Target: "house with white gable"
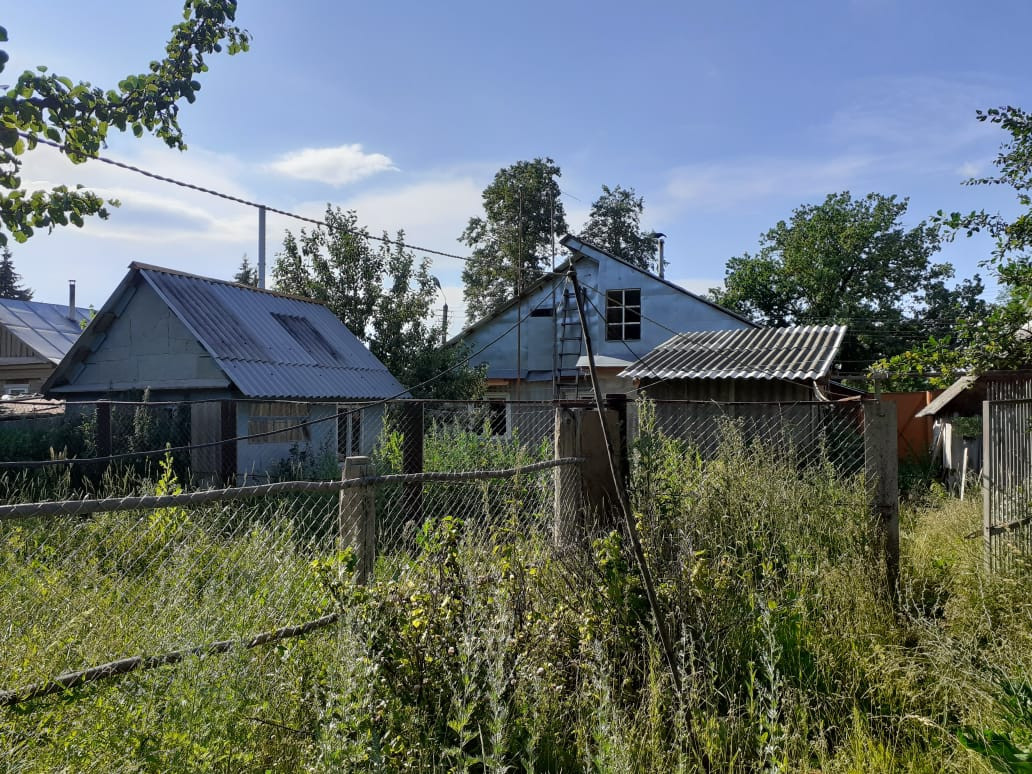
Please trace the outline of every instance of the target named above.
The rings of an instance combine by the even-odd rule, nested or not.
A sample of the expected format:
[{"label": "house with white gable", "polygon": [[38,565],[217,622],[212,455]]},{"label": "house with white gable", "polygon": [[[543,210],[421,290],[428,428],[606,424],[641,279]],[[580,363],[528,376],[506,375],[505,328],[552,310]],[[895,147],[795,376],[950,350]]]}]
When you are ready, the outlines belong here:
[{"label": "house with white gable", "polygon": [[758,327],[749,320],[579,238],[567,234],[560,242],[571,254],[558,268],[527,288],[525,292],[464,329],[451,341],[464,343],[474,352],[487,348],[471,360],[471,365],[487,364],[488,397],[500,400],[551,400],[555,398],[574,398],[590,394],[586,357],[574,293],[565,273],[572,264],[582,287],[584,306],[602,389],[605,394],[626,394],[634,388],[631,380],[618,375],[672,336],[686,331],[729,331]]}]

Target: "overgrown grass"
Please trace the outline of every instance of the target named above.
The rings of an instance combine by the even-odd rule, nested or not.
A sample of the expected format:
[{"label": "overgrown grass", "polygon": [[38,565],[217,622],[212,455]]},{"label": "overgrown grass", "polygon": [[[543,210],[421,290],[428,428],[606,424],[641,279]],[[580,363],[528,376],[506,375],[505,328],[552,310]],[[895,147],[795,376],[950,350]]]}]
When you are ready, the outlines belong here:
[{"label": "overgrown grass", "polygon": [[[339,603],[344,616],[334,628],[264,649],[203,658],[0,710],[0,757],[6,770],[283,771],[719,771],[932,772],[1021,771],[1032,723],[1032,582],[1027,574],[986,575],[979,541],[964,538],[981,524],[978,500],[961,503],[936,493],[909,501],[904,512],[899,610],[891,605],[862,480],[823,464],[800,467],[780,451],[749,444],[728,424],[719,453],[706,459],[691,447],[649,431],[647,416],[634,463],[633,505],[685,682],[685,695],[675,697],[638,576],[620,531],[587,536],[558,552],[551,543],[541,485],[524,482],[491,500],[482,491],[475,519],[447,508],[443,492],[403,553],[379,557],[374,581],[364,588],[342,581],[332,545],[302,538],[288,505],[265,519],[218,511],[148,515],[145,539],[123,548],[127,527],[106,516],[67,526],[68,534],[4,527],[0,547],[0,611],[10,624],[0,646],[7,685],[114,653],[120,641],[141,649],[165,644],[140,638],[153,630],[189,639],[299,620]],[[461,439],[441,437],[440,454],[502,467],[532,450],[457,449]],[[196,575],[203,567],[234,567],[233,577]],[[45,543],[77,546],[67,557],[40,550]],[[160,561],[134,562],[138,551],[157,551]],[[125,599],[137,599],[141,617],[126,615]],[[211,601],[210,617],[184,612]],[[39,642],[53,642],[44,653],[30,651]],[[283,603],[296,598],[308,600],[296,609]]]}]

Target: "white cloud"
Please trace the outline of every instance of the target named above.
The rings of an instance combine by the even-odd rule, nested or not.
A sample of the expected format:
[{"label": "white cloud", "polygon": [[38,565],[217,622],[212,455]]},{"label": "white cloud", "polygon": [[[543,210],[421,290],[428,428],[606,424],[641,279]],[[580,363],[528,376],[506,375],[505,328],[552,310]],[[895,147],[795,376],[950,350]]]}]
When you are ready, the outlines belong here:
[{"label": "white cloud", "polygon": [[981,173],[983,166],[979,163],[967,161],[960,165],[956,170],[957,174],[966,179],[976,177]]},{"label": "white cloud", "polygon": [[809,196],[848,188],[857,175],[871,166],[873,159],[863,156],[845,156],[838,158],[814,161],[799,159],[766,158],[744,159],[683,166],[672,170],[665,192],[675,205],[721,210],[743,202],[778,195]]},{"label": "white cloud", "polygon": [[388,156],[378,153],[365,153],[359,143],[328,148],[308,148],[289,152],[267,165],[269,169],[287,176],[302,180],[320,182],[336,186],[346,185],[386,171],[397,171],[397,168]]}]

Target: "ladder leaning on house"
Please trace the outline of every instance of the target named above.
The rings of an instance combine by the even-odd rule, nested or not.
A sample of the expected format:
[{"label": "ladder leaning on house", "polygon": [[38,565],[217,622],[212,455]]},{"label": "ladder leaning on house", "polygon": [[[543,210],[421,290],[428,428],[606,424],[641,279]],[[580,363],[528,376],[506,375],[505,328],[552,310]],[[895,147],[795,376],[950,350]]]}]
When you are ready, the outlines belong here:
[{"label": "ladder leaning on house", "polygon": [[575,399],[579,397],[580,374],[577,363],[581,355],[583,342],[582,333],[575,295],[572,285],[568,281],[563,288],[561,301],[557,310],[557,345],[555,349],[554,375],[555,399]]}]

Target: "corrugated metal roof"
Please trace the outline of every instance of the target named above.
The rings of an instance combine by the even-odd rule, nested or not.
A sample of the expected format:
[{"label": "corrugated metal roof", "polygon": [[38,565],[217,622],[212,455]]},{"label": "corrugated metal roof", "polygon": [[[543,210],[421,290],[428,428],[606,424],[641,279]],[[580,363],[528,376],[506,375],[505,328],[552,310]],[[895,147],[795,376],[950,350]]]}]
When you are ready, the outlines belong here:
[{"label": "corrugated metal roof", "polygon": [[44,358],[56,365],[83,331],[79,321],[89,321],[89,309],[76,308],[77,320],[68,319],[68,305],[6,299],[0,299],[0,323],[17,338]]},{"label": "corrugated metal roof", "polygon": [[826,377],[846,332],[845,326],[799,326],[786,328],[768,328],[682,333],[674,336],[650,352],[638,362],[621,372],[623,377],[664,379],[673,378],[698,379],[734,378],[811,380]]},{"label": "corrugated metal roof", "polygon": [[968,374],[959,378],[942,393],[933,400],[925,407],[915,414],[915,418],[920,418],[928,416],[935,416],[944,409],[956,398],[963,392],[973,387],[977,381],[978,377],[974,374]]},{"label": "corrugated metal roof", "polygon": [[132,265],[185,325],[245,396],[260,398],[373,399],[391,397],[405,390],[386,368],[324,305],[302,299],[157,267]]}]

